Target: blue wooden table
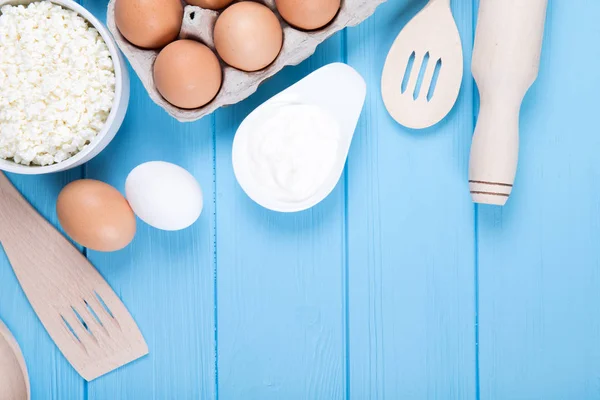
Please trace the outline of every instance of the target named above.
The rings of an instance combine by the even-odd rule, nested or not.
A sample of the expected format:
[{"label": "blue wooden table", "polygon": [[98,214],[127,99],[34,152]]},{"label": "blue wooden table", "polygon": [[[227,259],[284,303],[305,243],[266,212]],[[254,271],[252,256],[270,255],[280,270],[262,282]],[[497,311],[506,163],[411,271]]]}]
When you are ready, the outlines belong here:
[{"label": "blue wooden table", "polygon": [[[152,103],[137,78],[133,77],[130,110],[121,132],[105,152],[84,167],[62,174],[39,177],[9,177],[42,214],[56,224],[55,203],[58,192],[67,182],[84,177],[103,180],[123,191],[126,174],[141,162],[166,159],[190,170],[202,185],[206,201],[202,218],[191,228],[179,233],[160,232],[140,222],[135,241],[123,251],[107,254],[90,251],[86,253],[130,309],[147,340],[151,355],[91,383],[83,382],[58,351],[32,311],[4,255],[0,256],[0,316],[15,334],[28,362],[34,399],[433,399],[599,399],[600,393],[600,136],[597,123],[600,110],[600,2],[596,0],[551,0],[540,77],[528,95],[522,113],[521,160],[514,193],[505,209],[472,205],[467,184],[469,150],[477,108],[477,92],[469,72],[477,5],[477,0],[454,0],[453,7],[464,45],[466,72],[461,96],[451,115],[438,126],[423,132],[406,130],[391,120],[381,102],[379,83],[386,52],[402,26],[425,4],[423,0],[389,0],[369,21],[330,38],[305,64],[284,70],[246,101],[191,124],[180,124]],[[245,196],[233,175],[230,146],[238,124],[260,103],[326,63],[345,61],[362,73],[370,87],[367,102],[355,136],[344,177],[329,199],[308,212],[285,216],[262,209]],[[82,4],[104,19],[107,0],[82,0]]]}]

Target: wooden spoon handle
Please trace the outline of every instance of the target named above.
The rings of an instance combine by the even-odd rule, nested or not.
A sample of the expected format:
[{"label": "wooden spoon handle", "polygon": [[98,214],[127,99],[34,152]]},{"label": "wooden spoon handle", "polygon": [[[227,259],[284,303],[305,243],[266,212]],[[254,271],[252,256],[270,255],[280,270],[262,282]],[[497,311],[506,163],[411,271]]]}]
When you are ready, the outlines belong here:
[{"label": "wooden spoon handle", "polygon": [[24,208],[22,196],[21,195],[8,179],[4,173],[0,172],[0,239],[8,228],[10,221],[14,220],[16,214],[20,214]]},{"label": "wooden spoon handle", "polygon": [[7,242],[17,242],[30,239],[29,234],[37,235],[47,231],[53,229],[50,225],[30,204],[12,184],[4,174],[0,171],[0,243],[7,244]]},{"label": "wooden spoon handle", "polygon": [[12,184],[3,172],[0,171],[0,214],[10,214],[10,211],[14,205],[13,202],[23,202],[27,203],[19,192]]},{"label": "wooden spoon handle", "polygon": [[[0,319],[0,341],[4,340],[11,350],[12,351],[21,371],[23,381],[19,383],[24,386],[26,391],[25,395],[27,400],[31,399],[30,398],[30,385],[27,367],[20,348],[16,340],[10,331]],[[11,360],[0,359],[0,365],[2,362],[9,363]],[[8,396],[9,400],[11,398],[10,393],[10,388],[8,388],[9,391]],[[18,386],[19,382],[13,382],[13,384]],[[18,393],[19,398],[23,393]],[[17,393],[13,394],[17,395]]]}]

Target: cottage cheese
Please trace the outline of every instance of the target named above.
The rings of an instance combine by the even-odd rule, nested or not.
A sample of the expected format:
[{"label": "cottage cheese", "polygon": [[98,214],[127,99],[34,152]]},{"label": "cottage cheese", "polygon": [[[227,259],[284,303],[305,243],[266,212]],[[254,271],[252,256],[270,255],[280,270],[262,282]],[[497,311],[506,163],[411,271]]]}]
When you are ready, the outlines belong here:
[{"label": "cottage cheese", "polygon": [[96,29],[90,26],[87,21],[76,13],[46,1],[32,3],[27,6],[5,6],[0,9],[0,157],[27,165],[48,165],[64,161],[85,148],[97,135],[104,125],[111,110],[115,94],[115,82],[114,65],[106,44]]}]

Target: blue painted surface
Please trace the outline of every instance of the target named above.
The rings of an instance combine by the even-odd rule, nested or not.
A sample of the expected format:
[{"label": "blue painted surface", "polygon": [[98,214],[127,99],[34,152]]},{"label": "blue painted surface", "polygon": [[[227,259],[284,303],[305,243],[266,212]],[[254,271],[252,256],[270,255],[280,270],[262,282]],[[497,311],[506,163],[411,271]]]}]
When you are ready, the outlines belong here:
[{"label": "blue painted surface", "polygon": [[[159,232],[139,222],[137,237],[129,248],[113,254],[86,253],[127,305],[147,339],[151,355],[88,384],[75,373],[53,344],[30,308],[4,256],[0,254],[0,315],[22,345],[31,375],[33,399],[479,399],[600,399],[600,191],[595,185],[600,177],[600,136],[597,131],[600,54],[600,4],[597,0],[551,1],[540,78],[526,99],[522,115],[521,163],[513,196],[506,208],[476,207],[470,201],[467,182],[468,158],[478,99],[469,71],[477,4],[476,0],[454,0],[453,7],[465,49],[465,80],[457,106],[442,124],[423,132],[408,131],[392,121],[382,105],[378,86],[385,56],[401,27],[425,4],[423,0],[388,0],[368,22],[332,37],[304,64],[283,70],[245,101],[190,125],[176,122],[151,102],[137,78],[132,77],[132,100],[126,121],[115,141],[100,156],[82,168],[49,177],[9,177],[41,213],[56,224],[55,200],[65,183],[83,176],[103,180],[122,190],[127,173],[140,162],[159,159],[178,163],[192,172],[201,183],[207,200],[200,222],[180,233]],[[328,199],[310,211],[288,216],[269,212],[251,202],[236,183],[231,166],[231,143],[237,126],[257,105],[322,65],[341,60],[356,68],[366,79],[370,90],[342,181]],[[81,0],[82,4],[104,19],[106,0]]]}]

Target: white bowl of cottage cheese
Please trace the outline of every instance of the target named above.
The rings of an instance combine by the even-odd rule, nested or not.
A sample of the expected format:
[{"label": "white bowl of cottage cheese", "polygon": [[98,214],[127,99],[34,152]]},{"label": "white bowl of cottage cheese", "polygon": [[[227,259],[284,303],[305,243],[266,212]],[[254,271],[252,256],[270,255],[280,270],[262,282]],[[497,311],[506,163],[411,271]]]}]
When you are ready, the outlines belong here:
[{"label": "white bowl of cottage cheese", "polygon": [[32,1],[22,0],[0,0],[0,170],[22,174],[43,174],[62,171],[82,165],[100,153],[115,136],[125,117],[129,99],[129,76],[124,60],[106,27],[82,6],[71,0]]}]

